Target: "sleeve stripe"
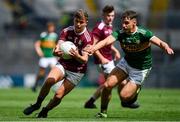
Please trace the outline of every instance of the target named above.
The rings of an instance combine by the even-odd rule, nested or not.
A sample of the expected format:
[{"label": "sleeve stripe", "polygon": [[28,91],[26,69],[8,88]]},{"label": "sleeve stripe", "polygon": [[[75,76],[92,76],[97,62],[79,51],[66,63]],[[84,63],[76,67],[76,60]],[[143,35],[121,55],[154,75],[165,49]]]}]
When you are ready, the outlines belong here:
[{"label": "sleeve stripe", "polygon": [[148,40],[151,40],[155,37],[157,36],[153,36]]},{"label": "sleeve stripe", "polygon": [[91,37],[89,33],[88,32],[87,30],[84,34],[87,41],[88,42],[92,41],[91,40]]},{"label": "sleeve stripe", "polygon": [[98,25],[98,29],[102,30],[104,28],[105,24],[102,22]]}]

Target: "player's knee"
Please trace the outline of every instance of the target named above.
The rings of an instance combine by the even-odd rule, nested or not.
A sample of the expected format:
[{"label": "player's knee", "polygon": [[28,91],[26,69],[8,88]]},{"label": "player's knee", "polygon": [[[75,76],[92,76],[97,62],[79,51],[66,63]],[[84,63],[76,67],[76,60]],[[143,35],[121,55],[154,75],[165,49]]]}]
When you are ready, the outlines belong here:
[{"label": "player's knee", "polygon": [[54,99],[62,99],[63,95],[63,92],[59,91],[57,92],[56,92],[54,97],[56,98]]},{"label": "player's knee", "polygon": [[112,90],[113,86],[112,86],[106,82],[105,84],[104,82],[103,88],[107,90]]},{"label": "player's knee", "polygon": [[39,72],[39,76],[44,77],[45,75],[45,70],[40,70]]},{"label": "player's knee", "polygon": [[131,99],[132,95],[130,93],[126,92],[122,92],[124,91],[120,92],[120,98],[124,101],[129,101],[127,100]]},{"label": "player's knee", "polygon": [[41,72],[39,73],[39,77],[44,77],[45,75],[45,73]]}]

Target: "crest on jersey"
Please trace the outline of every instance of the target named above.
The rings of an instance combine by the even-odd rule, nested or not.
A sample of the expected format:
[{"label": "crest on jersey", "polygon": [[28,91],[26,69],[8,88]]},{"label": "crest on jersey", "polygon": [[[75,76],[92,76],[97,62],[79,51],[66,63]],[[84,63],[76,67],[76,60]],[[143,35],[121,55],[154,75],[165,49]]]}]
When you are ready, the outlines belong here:
[{"label": "crest on jersey", "polygon": [[82,40],[79,40],[78,45],[82,45]]},{"label": "crest on jersey", "polygon": [[136,40],[136,43],[139,44],[140,42],[140,40]]},{"label": "crest on jersey", "polygon": [[105,34],[109,34],[109,31],[105,31]]}]

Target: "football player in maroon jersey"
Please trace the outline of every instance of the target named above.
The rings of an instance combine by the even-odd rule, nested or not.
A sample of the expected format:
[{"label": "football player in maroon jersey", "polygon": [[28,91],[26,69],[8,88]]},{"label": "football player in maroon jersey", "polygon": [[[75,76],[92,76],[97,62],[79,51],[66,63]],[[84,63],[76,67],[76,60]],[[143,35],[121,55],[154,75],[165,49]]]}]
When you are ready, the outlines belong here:
[{"label": "football player in maroon jersey", "polygon": [[[84,75],[87,69],[87,65],[88,57],[89,57],[88,53],[83,51],[84,48],[88,45],[92,45],[93,43],[93,38],[91,34],[86,27],[88,23],[88,15],[84,10],[80,9],[75,12],[74,17],[74,25],[66,28],[61,31],[59,41],[54,50],[54,55],[58,56],[60,57],[59,61],[55,67],[51,70],[48,76],[45,81],[44,85],[43,85],[35,103],[28,107],[24,109],[23,113],[26,115],[29,115],[36,110],[40,108],[43,101],[48,94],[52,85],[53,85],[64,78],[64,81],[60,87],[59,87],[54,96],[45,107],[43,107],[37,117],[40,118],[46,118],[48,114],[48,112],[61,103],[61,101],[65,95],[67,95],[80,81]],[[61,58],[63,52],[59,49],[59,45],[65,41],[69,41],[73,42],[76,46],[77,48],[76,50],[72,49],[70,51],[72,59],[65,59]]]},{"label": "football player in maroon jersey", "polygon": [[[108,74],[110,73],[115,66],[114,60],[116,60],[116,61],[120,59],[120,55],[119,51],[115,48],[113,44],[111,44],[102,48],[95,52],[93,56],[94,58],[94,62],[97,66],[97,68],[102,77],[106,79]],[[115,15],[114,7],[110,5],[106,5],[103,9],[102,12],[102,16],[103,16],[101,21],[96,24],[92,31],[93,36],[94,40],[94,43],[98,43],[100,41],[104,39],[112,33],[113,29],[113,22]],[[100,96],[102,89],[102,84],[104,83],[104,79],[103,81],[92,96],[89,99],[85,104],[84,107],[87,108],[96,108],[96,106],[94,103]]]}]

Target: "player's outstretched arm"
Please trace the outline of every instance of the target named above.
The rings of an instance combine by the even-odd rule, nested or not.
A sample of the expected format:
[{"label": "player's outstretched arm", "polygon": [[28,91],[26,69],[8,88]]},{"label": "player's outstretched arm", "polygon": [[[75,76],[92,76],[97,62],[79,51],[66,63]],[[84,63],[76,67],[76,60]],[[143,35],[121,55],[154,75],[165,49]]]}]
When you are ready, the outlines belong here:
[{"label": "player's outstretched arm", "polygon": [[118,49],[115,49],[117,48],[113,45],[112,44],[111,48],[114,53],[114,60],[117,61],[121,58],[120,51],[119,53]]},{"label": "player's outstretched arm", "polygon": [[93,51],[99,50],[101,48],[108,45],[113,43],[113,41],[114,43],[116,39],[111,35],[110,35],[107,37],[103,40],[102,40],[99,42],[94,46],[94,50]]},{"label": "player's outstretched arm", "polygon": [[[100,63],[105,64],[109,62],[109,60],[104,57],[99,51],[100,50],[98,50],[94,52],[94,54],[97,58],[98,56],[98,59],[102,62]],[[99,41],[94,35],[93,40],[94,38],[94,44],[93,45],[97,44]]]},{"label": "player's outstretched arm", "polygon": [[170,48],[168,44],[157,37],[155,36],[153,37],[152,37],[150,41],[154,44],[166,51],[166,53],[170,55],[174,54],[174,52],[172,48]]},{"label": "player's outstretched arm", "polygon": [[89,53],[89,55],[91,55],[96,51],[103,47],[113,43],[116,39],[111,35],[107,37],[103,40],[102,40],[96,44],[95,45],[91,45],[85,46],[87,47],[82,50]]}]

